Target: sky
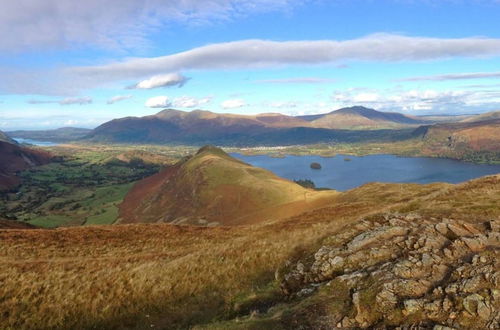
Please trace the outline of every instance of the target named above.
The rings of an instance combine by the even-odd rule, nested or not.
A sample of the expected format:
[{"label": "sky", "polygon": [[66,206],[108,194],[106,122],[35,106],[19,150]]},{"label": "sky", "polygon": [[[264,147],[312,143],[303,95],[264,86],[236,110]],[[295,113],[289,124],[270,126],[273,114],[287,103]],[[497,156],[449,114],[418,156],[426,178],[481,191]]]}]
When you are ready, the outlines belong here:
[{"label": "sky", "polygon": [[68,126],[93,128],[113,118],[150,115],[168,107],[188,111],[200,109],[223,113],[251,114],[273,112],[295,115],[324,113],[348,106],[360,105],[380,110],[416,115],[453,114],[469,114],[500,110],[500,0],[252,0],[85,0],[17,0],[0,2],[0,130],[47,129]]}]

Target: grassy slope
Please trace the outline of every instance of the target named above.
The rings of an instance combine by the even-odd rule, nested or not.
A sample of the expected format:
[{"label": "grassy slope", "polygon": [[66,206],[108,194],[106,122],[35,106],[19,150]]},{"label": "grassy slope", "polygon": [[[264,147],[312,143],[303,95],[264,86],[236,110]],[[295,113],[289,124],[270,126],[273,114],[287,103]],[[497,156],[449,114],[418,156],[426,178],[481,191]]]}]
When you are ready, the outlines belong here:
[{"label": "grassy slope", "polygon": [[[499,217],[500,174],[459,185],[440,184],[422,185],[388,184],[370,184],[342,194],[327,207],[284,220],[261,225],[211,228],[149,224],[71,228],[51,230],[16,230],[0,231],[0,299],[0,323],[6,329],[33,328],[98,328],[125,327],[186,328],[198,324],[213,329],[237,329],[294,328],[299,324],[287,324],[286,315],[292,314],[328,312],[342,307],[342,301],[334,298],[341,288],[304,301],[285,301],[279,293],[275,279],[275,271],[285,263],[317,250],[323,238],[357,222],[361,216],[386,211],[415,211],[443,217],[473,218],[479,221]],[[275,306],[268,314],[251,314],[252,310],[266,309]]]},{"label": "grassy slope", "polygon": [[126,197],[121,207],[120,214],[123,219],[122,223],[170,221],[198,224],[198,222],[229,225],[234,224],[247,224],[274,218],[281,218],[299,213],[325,204],[337,194],[333,191],[320,192],[306,189],[290,181],[280,178],[268,171],[248,165],[229,156],[219,148],[204,149],[193,157],[165,170],[157,175],[146,179],[136,185]]}]

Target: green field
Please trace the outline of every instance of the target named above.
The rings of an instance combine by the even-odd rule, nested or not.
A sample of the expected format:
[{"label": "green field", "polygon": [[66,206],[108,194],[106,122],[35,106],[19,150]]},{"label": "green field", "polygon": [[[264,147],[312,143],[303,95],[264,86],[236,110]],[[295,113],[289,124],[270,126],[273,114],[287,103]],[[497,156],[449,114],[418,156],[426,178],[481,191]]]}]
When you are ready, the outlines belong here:
[{"label": "green field", "polygon": [[[137,151],[131,147],[116,148],[79,146],[72,148],[50,148],[51,152],[58,156],[57,161],[47,165],[30,169],[19,174],[22,179],[22,185],[15,191],[0,193],[0,217],[17,219],[44,228],[53,228],[61,226],[69,226],[111,224],[115,222],[118,216],[118,206],[134,183],[143,178],[157,173],[162,167],[175,160],[173,157]],[[143,157],[148,157],[144,160],[136,157],[136,153]]]}]

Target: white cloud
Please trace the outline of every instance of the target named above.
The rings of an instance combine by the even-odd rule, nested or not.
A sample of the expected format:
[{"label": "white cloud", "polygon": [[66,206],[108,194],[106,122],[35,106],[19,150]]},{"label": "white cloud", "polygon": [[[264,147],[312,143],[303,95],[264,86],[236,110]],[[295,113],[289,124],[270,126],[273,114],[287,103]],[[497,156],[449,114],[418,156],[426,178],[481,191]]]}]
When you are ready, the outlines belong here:
[{"label": "white cloud", "polygon": [[5,51],[46,48],[65,48],[74,46],[91,45],[103,48],[119,50],[142,47],[148,44],[149,34],[173,23],[196,25],[211,23],[215,21],[224,21],[258,12],[267,12],[281,10],[288,10],[294,5],[304,2],[300,0],[173,0],[106,0],[87,0],[78,2],[63,0],[20,0],[10,1],[0,1],[0,50]]},{"label": "white cloud", "polygon": [[[475,57],[479,58],[500,56],[500,39],[479,37],[450,39],[438,38],[412,37],[390,34],[375,34],[362,38],[341,41],[333,40],[273,41],[265,40],[245,40],[207,45],[189,50],[164,56],[149,58],[135,58],[112,62],[104,65],[70,67],[42,72],[20,72],[5,68],[1,69],[0,90],[6,93],[17,94],[74,94],[86,89],[123,81],[138,80],[157,75],[162,72],[180,72],[188,70],[254,69],[274,67],[314,65],[334,65],[348,61],[362,61],[387,62],[436,60],[458,57]],[[150,86],[154,85],[151,80]]]},{"label": "white cloud", "polygon": [[107,104],[112,104],[125,100],[129,99],[133,97],[132,95],[118,95],[111,97],[107,102]]},{"label": "white cloud", "polygon": [[72,105],[76,104],[80,105],[91,104],[93,101],[91,97],[70,97],[59,100],[42,100],[32,99],[27,101],[27,103],[32,104],[54,104],[54,103],[62,105]]},{"label": "white cloud", "polygon": [[128,88],[145,89],[150,89],[162,87],[170,87],[174,86],[183,87],[186,82],[190,79],[178,73],[168,73],[170,74],[157,75],[145,80],[141,81],[135,85]]},{"label": "white cloud", "polygon": [[356,94],[353,98],[353,103],[370,103],[375,102],[379,99],[379,95],[376,93],[358,93],[360,94]]},{"label": "white cloud", "polygon": [[172,104],[174,107],[185,108],[193,108],[198,107],[209,104],[211,102],[212,98],[213,97],[195,98],[196,97],[181,96],[183,97],[175,98]]},{"label": "white cloud", "polygon": [[66,98],[57,102],[61,105],[68,105],[79,104],[77,105],[91,104],[92,102],[92,98],[90,97],[69,97],[71,98]]},{"label": "white cloud", "polygon": [[230,100],[226,100],[221,103],[222,108],[227,109],[234,109],[243,107],[247,105],[245,101],[242,99],[228,99]]},{"label": "white cloud", "polygon": [[259,80],[255,82],[260,83],[281,84],[317,84],[332,83],[336,81],[334,79],[330,79],[313,77],[301,77],[299,78],[293,78],[277,79]]},{"label": "white cloud", "polygon": [[467,73],[447,74],[439,75],[423,76],[411,77],[397,80],[400,81],[436,81],[459,80],[479,79],[490,78],[500,78],[500,72],[476,72],[472,73]]},{"label": "white cloud", "polygon": [[155,74],[167,71],[172,72],[195,69],[213,70],[220,69],[241,69],[273,67],[287,65],[314,65],[334,63],[340,61],[353,60],[387,62],[436,60],[457,57],[483,57],[500,56],[500,39],[488,38],[461,38],[453,39],[418,37],[412,37],[390,34],[375,34],[363,38],[341,41],[333,40],[279,41],[257,40],[246,40],[215,44],[200,47],[174,54],[152,58],[136,58],[98,66],[76,67],[68,69],[67,73],[81,77],[94,85],[98,82],[120,80]]},{"label": "white cloud", "polygon": [[169,98],[166,96],[157,96],[148,99],[145,104],[146,107],[153,108],[164,108],[169,107],[171,106],[171,102]]},{"label": "white cloud", "polygon": [[500,91],[494,91],[482,90],[474,91],[452,90],[412,89],[408,90],[394,89],[373,89],[369,91],[352,90],[337,91],[332,96],[332,101],[335,107],[338,108],[355,105],[361,105],[374,108],[378,110],[414,113],[455,113],[467,111],[475,112],[487,108],[496,108],[500,103]]}]

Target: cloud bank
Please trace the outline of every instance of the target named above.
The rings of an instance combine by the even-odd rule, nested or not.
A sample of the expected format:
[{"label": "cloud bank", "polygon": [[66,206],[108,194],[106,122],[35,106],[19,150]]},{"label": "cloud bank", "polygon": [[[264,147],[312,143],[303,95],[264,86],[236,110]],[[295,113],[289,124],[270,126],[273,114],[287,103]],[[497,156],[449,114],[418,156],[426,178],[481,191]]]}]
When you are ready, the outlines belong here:
[{"label": "cloud bank", "polygon": [[148,36],[149,34],[173,23],[188,25],[200,25],[229,20],[254,13],[287,10],[296,5],[308,1],[294,0],[164,0],[106,0],[87,0],[78,2],[63,0],[21,0],[9,1],[0,1],[0,50],[9,52],[43,48],[50,49],[86,46],[87,45],[105,49],[122,50],[140,48],[149,45]]},{"label": "cloud bank", "polygon": [[[246,40],[208,45],[169,55],[150,58],[134,58],[102,65],[69,67],[45,72],[25,73],[14,72],[0,68],[4,78],[0,82],[0,90],[5,93],[18,94],[67,95],[76,94],[86,89],[131,81],[140,81],[134,86],[144,88],[155,88],[165,86],[182,86],[188,79],[178,74],[163,75],[164,72],[178,72],[200,70],[239,70],[273,68],[292,66],[334,65],[348,61],[403,62],[437,60],[460,57],[475,58],[495,57],[500,56],[500,38],[462,38],[452,39],[404,36],[392,34],[375,34],[366,37],[343,41],[329,40],[280,41],[258,40]],[[319,83],[318,78],[293,78],[282,80],[277,79],[268,81],[272,83]]]},{"label": "cloud bank", "polygon": [[337,108],[355,105],[362,105],[375,108],[380,110],[391,111],[415,113],[455,113],[470,110],[473,112],[486,108],[491,109],[500,105],[500,91],[484,90],[471,91],[457,90],[407,89],[396,90],[384,89],[353,89],[334,92],[331,96],[331,100]]},{"label": "cloud bank", "polygon": [[151,58],[137,58],[104,65],[68,68],[68,73],[81,76],[90,81],[107,81],[131,79],[138,77],[158,74],[158,72],[176,72],[186,70],[217,70],[263,68],[292,65],[322,65],[349,60],[389,62],[436,60],[457,57],[491,57],[500,55],[500,39],[490,38],[461,38],[453,39],[418,37],[412,37],[390,34],[375,34],[363,38],[341,41],[332,40],[280,41],[256,40],[246,40],[223,43],[213,44],[170,55]]}]

